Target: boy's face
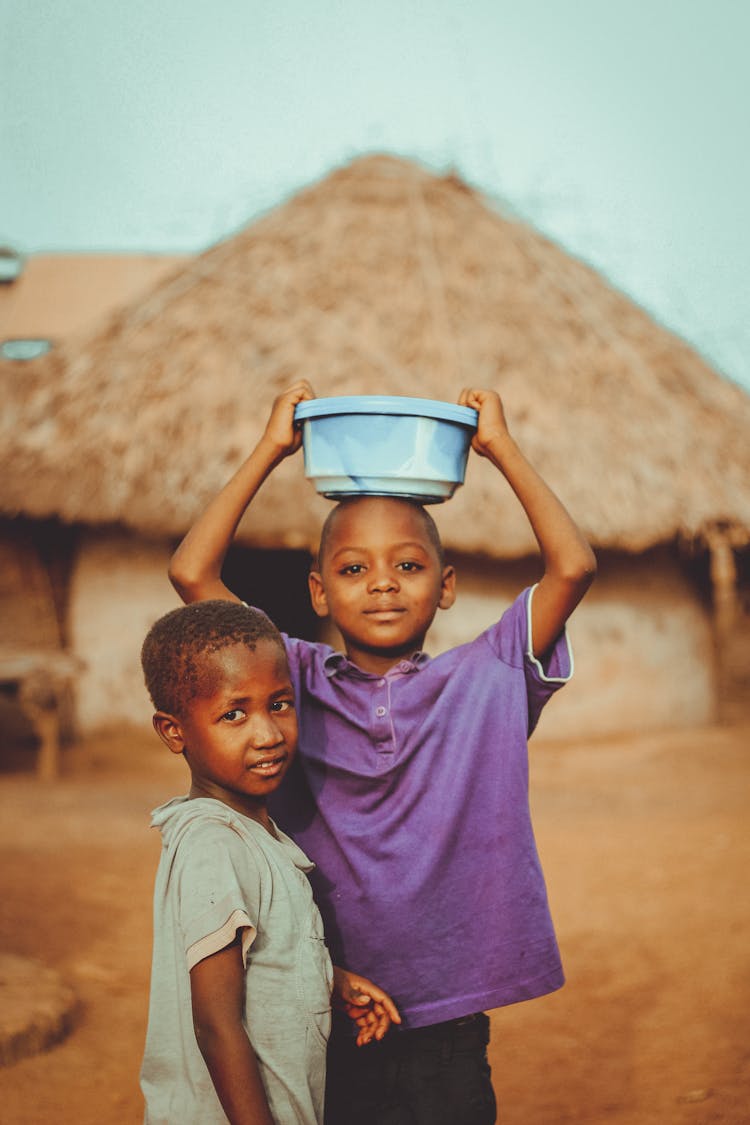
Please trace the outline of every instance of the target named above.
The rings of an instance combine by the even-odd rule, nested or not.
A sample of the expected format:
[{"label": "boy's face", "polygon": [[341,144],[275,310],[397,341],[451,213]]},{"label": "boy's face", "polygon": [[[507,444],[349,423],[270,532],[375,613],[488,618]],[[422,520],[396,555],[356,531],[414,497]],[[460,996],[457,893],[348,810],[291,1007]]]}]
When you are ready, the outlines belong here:
[{"label": "boy's face", "polygon": [[173,752],[184,754],[192,774],[191,796],[212,797],[255,819],[266,820],[265,800],[280,784],[292,761],[297,745],[297,720],[288,666],[283,648],[272,640],[260,640],[253,651],[243,644],[230,645],[203,657],[201,694],[191,700],[179,718],[158,713],[153,719],[157,731]]},{"label": "boy's face", "polygon": [[443,567],[419,510],[407,502],[389,498],[365,498],[345,504],[337,513],[320,564],[320,571],[310,574],[310,588],[313,607],[319,616],[330,615],[344,638],[348,656],[363,670],[379,673],[420,648],[437,609],[450,607],[455,597],[453,567]]}]

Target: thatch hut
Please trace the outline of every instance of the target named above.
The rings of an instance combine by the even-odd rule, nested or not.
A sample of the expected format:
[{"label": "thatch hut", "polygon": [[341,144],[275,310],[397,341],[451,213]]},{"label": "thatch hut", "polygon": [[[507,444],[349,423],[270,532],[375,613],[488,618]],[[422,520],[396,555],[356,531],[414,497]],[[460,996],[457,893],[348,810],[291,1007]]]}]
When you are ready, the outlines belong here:
[{"label": "thatch hut", "polygon": [[[67,642],[88,663],[78,692],[78,718],[84,726],[148,716],[137,660],[139,641],[153,616],[175,603],[164,574],[173,544],[257,440],[275,394],[303,374],[320,394],[391,393],[455,400],[463,384],[496,387],[504,399],[511,428],[529,457],[560,494],[598,549],[601,577],[573,621],[578,679],[554,704],[542,733],[611,732],[666,723],[707,721],[716,710],[715,634],[708,576],[711,559],[726,623],[735,609],[733,562],[750,537],[750,398],[589,268],[519,221],[500,212],[454,176],[439,177],[398,158],[369,156],[340,169],[228,240],[189,261],[86,339],[32,363],[2,363],[3,398],[0,506],[10,538],[19,522],[50,520],[77,528],[65,613]],[[433,629],[433,651],[473,633],[538,573],[533,537],[513,495],[494,470],[474,457],[463,490],[434,512],[461,574],[459,602]],[[303,590],[307,559],[328,504],[314,495],[297,457],[283,465],[265,484],[230,565],[274,574],[282,624],[309,630],[303,600],[290,606],[288,589]]]}]

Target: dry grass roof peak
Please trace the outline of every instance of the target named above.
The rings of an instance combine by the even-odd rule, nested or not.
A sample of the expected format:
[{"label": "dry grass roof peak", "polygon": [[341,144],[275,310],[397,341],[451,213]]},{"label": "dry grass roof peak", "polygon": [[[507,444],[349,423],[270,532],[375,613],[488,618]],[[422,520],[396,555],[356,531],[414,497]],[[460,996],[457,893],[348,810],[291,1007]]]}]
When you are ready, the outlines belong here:
[{"label": "dry grass roof peak", "polygon": [[[559,492],[596,545],[636,551],[723,523],[741,540],[750,535],[750,398],[592,270],[527,225],[496,210],[453,172],[442,177],[397,156],[371,155],[338,169],[226,240],[193,259],[90,337],[33,364],[0,364],[3,392],[0,510],[93,523],[120,522],[150,534],[180,535],[258,438],[274,396],[293,380],[307,376],[321,395],[373,393],[406,394],[455,401],[463,385],[493,386],[504,398],[511,428],[529,457]],[[447,542],[467,551],[515,557],[535,549],[531,533],[508,488],[487,465],[472,458],[465,488],[436,513]],[[243,538],[260,545],[313,545],[326,502],[316,499],[296,457],[271,476],[258,498],[254,523],[241,528]]]}]

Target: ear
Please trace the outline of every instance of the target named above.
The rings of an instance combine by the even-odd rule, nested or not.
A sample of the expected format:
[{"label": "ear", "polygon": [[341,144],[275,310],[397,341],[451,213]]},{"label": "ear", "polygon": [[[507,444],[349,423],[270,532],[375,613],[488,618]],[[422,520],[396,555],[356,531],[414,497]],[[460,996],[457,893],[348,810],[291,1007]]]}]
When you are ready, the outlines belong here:
[{"label": "ear", "polygon": [[308,583],[310,596],[312,607],[317,616],[322,618],[327,617],[329,612],[327,600],[321,576],[319,572],[315,571],[311,571],[308,576]]},{"label": "ear", "polygon": [[442,575],[441,593],[438,605],[439,609],[449,609],[454,603],[456,595],[456,574],[453,566],[445,566]]},{"label": "ear", "polygon": [[152,716],[152,721],[155,731],[170,751],[175,754],[182,754],[185,748],[185,741],[180,722],[178,719],[164,712],[157,712]]}]

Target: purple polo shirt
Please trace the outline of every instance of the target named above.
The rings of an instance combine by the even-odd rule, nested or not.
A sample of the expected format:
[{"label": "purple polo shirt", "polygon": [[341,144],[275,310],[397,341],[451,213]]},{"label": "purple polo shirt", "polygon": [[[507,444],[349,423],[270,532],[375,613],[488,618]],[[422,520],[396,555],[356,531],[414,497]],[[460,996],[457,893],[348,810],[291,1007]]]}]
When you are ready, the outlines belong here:
[{"label": "purple polo shirt", "polygon": [[392,995],[408,1028],[427,1025],[545,994],[563,985],[563,974],[529,813],[527,742],[546,700],[572,675],[572,658],[564,632],[542,666],[529,651],[531,590],[524,591],[498,622],[473,641],[433,658],[419,652],[380,676],[363,672],[330,647],[285,637],[300,718],[299,756],[272,805],[273,815],[317,865],[312,881],[334,963],[364,974]]}]

